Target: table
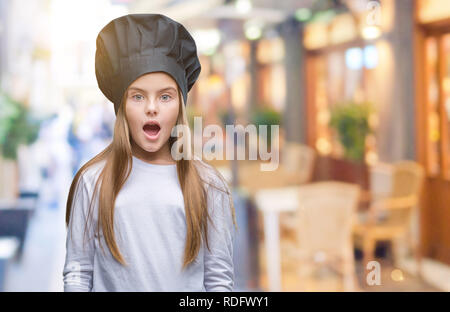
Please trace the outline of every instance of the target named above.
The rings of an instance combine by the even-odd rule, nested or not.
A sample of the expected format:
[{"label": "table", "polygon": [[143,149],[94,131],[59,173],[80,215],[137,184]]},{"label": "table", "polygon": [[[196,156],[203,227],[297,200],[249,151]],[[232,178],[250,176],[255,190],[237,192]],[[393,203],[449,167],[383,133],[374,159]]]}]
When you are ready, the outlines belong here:
[{"label": "table", "polygon": [[[292,212],[296,210],[299,205],[298,193],[302,185],[293,186],[267,189],[262,189],[254,193],[254,198],[257,208],[263,213],[265,248],[267,262],[266,262],[269,286],[269,290],[274,292],[281,291],[280,237],[279,230],[279,212]],[[371,195],[369,191],[363,190],[360,197],[360,204],[358,210],[363,211],[367,210]]]},{"label": "table", "polygon": [[0,198],[0,238],[7,236],[15,237],[19,239],[19,243],[18,256],[21,257],[25,241],[29,221],[34,211],[35,199],[26,198],[10,199]]},{"label": "table", "polygon": [[0,209],[8,209],[17,207],[18,203],[18,199],[2,198],[0,198]]},{"label": "table", "polygon": [[295,211],[298,206],[298,192],[301,186],[294,186],[288,187],[261,190],[256,192],[254,197],[257,208],[263,213],[265,242],[266,262],[269,286],[269,291],[276,292],[281,290],[281,275],[280,252],[279,218],[279,213],[284,212]]},{"label": "table", "polygon": [[15,254],[17,251],[19,247],[19,242],[17,238],[13,237],[0,237],[0,292],[5,290],[4,289],[4,284],[6,272],[7,264],[8,260],[12,258]]}]

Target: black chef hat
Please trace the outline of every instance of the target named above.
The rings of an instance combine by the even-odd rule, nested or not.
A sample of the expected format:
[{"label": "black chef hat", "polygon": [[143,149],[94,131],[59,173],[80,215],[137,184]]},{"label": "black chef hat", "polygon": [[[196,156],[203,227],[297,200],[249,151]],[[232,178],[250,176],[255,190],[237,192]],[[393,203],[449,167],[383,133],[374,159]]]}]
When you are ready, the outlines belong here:
[{"label": "black chef hat", "polygon": [[113,102],[116,115],[124,93],[128,86],[141,75],[152,72],[163,71],[171,75],[178,85],[183,95],[184,103],[187,104],[187,95],[200,74],[201,66],[197,54],[195,41],[183,25],[162,14],[129,14],[110,21],[98,34],[96,42],[95,71],[99,88],[108,99]]}]

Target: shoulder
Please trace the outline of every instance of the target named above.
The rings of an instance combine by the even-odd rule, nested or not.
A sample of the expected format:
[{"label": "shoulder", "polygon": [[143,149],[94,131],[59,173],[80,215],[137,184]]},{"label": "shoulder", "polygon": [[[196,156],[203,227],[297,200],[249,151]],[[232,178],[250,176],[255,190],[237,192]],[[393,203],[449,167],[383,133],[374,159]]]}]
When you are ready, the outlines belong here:
[{"label": "shoulder", "polygon": [[98,178],[100,174],[106,163],[106,159],[96,163],[86,168],[81,174],[80,178],[80,182],[91,192],[91,191],[95,185]]}]

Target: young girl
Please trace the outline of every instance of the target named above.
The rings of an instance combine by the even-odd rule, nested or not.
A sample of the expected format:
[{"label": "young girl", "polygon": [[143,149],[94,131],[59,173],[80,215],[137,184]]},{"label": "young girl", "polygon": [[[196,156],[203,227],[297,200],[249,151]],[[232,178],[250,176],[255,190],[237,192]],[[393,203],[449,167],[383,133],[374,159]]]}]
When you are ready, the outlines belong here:
[{"label": "young girl", "polygon": [[63,273],[65,291],[231,291],[234,284],[233,251],[236,223],[232,198],[227,184],[217,170],[198,159],[183,158],[175,161],[171,151],[183,140],[189,140],[189,136],[178,138],[170,136],[175,125],[188,125],[185,108],[187,94],[200,73],[200,64],[197,57],[195,42],[183,26],[167,17],[159,14],[131,14],[113,20],[102,29],[97,39],[96,74],[100,89],[114,103],[116,118],[112,143],[103,151],[85,164],[76,174],[70,188],[67,204],[66,221],[68,228],[66,245],[67,251]]}]

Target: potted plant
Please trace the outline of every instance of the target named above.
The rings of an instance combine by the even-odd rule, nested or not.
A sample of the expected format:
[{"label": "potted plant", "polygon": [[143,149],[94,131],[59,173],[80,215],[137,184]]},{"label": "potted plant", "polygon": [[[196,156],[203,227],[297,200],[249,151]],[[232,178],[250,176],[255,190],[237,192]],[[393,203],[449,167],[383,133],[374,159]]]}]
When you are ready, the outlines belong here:
[{"label": "potted plant", "polygon": [[359,102],[346,102],[335,105],[331,112],[330,127],[336,131],[340,142],[344,150],[344,157],[349,160],[357,162],[363,162],[365,157],[366,137],[373,132],[369,124],[369,119],[370,115],[373,111],[373,107],[371,103],[367,102],[357,103]]},{"label": "potted plant", "polygon": [[271,130],[271,126],[276,125],[280,126],[281,118],[281,113],[267,105],[263,105],[253,110],[250,113],[250,122],[255,125],[258,133],[258,135],[266,135],[266,133],[260,133],[260,125],[267,125],[267,137],[264,138],[267,143],[267,146],[270,150],[271,144],[271,137],[272,139]]},{"label": "potted plant", "polygon": [[32,144],[37,138],[41,122],[35,119],[33,119],[31,114],[24,104],[14,100],[9,95],[0,92],[0,152],[3,159],[3,166],[13,168],[9,175],[13,174],[15,177],[5,176],[5,172],[3,169],[2,178],[6,183],[6,178],[11,184],[10,180],[13,179],[13,194],[8,194],[4,197],[9,197],[16,198],[18,195],[18,177],[19,177],[17,161],[17,154],[19,146],[23,144],[28,145]]}]

